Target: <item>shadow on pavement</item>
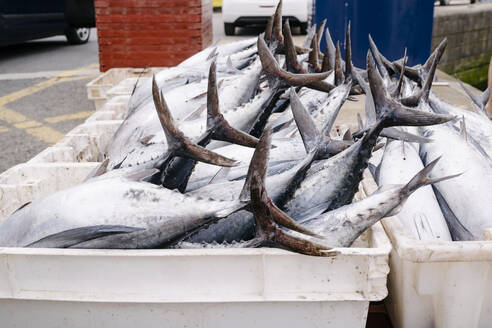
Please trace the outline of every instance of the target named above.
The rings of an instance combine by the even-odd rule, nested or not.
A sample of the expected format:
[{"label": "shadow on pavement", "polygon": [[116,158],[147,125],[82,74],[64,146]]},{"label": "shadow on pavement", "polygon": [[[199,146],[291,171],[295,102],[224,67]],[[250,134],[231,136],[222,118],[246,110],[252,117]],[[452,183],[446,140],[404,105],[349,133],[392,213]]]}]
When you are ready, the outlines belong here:
[{"label": "shadow on pavement", "polygon": [[69,46],[67,41],[61,40],[58,41],[52,40],[48,41],[34,41],[22,43],[6,46],[0,47],[0,60],[5,59],[9,59],[25,55],[34,55],[42,53],[46,53],[48,51],[56,50],[65,47]]}]

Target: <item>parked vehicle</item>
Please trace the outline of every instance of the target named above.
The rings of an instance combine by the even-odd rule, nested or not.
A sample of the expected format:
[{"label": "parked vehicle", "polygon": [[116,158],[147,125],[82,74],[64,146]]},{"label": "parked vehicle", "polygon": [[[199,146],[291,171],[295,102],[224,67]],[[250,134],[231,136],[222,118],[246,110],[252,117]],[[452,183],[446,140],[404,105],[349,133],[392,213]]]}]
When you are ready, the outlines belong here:
[{"label": "parked vehicle", "polygon": [[90,27],[95,27],[94,0],[52,0],[48,1],[30,0],[24,0],[22,1],[0,1],[0,46],[23,42],[25,41],[59,35],[66,35],[69,44],[82,44],[88,42],[90,35]]},{"label": "parked vehicle", "polygon": [[[278,0],[223,0],[222,11],[225,33],[227,35],[234,35],[236,27],[251,25],[266,25],[268,19],[273,13],[278,3]],[[291,26],[299,26],[302,34],[307,33],[308,21],[312,7],[312,0],[283,0],[283,19],[289,19]]]}]

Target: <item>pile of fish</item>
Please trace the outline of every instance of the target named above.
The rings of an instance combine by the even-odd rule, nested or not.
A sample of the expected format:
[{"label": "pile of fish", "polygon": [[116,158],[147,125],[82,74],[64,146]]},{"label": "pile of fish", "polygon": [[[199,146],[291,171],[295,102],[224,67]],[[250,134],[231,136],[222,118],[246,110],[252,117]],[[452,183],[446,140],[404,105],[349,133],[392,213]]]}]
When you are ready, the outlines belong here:
[{"label": "pile of fish", "polygon": [[[490,142],[491,130],[477,128],[485,124],[478,114],[459,111],[440,100],[429,91],[444,45],[440,45],[424,66],[405,67],[405,59],[391,63],[380,54],[374,44],[367,57],[367,71],[354,67],[351,60],[350,23],[347,29],[345,60],[341,58],[340,44],[334,45],[327,29],[327,48],[324,54],[318,49],[325,25],[312,28],[302,47],[294,46],[288,20],[282,23],[281,1],[264,34],[256,38],[206,49],[173,68],[164,70],[135,88],[122,124],[107,149],[105,161],[81,184],[26,204],[10,216],[0,227],[0,247],[122,248],[277,247],[309,255],[330,256],[336,254],[335,247],[349,247],[365,230],[384,217],[396,214],[411,194],[423,187],[437,182],[438,199],[445,199],[464,231],[473,231],[454,206],[460,208],[470,196],[448,195],[455,188],[467,192],[461,185],[468,176],[468,166],[458,166],[457,161],[471,161],[462,152],[453,157],[440,147],[441,138],[445,143],[453,135],[490,170]],[[366,123],[359,122],[359,131],[333,134],[334,122],[344,103],[360,93],[366,94]],[[382,160],[375,170],[382,188],[362,200],[353,202],[364,172],[369,164],[373,151],[382,147],[383,140],[387,140]],[[467,125],[473,128],[465,140],[456,133],[457,115],[467,115]],[[411,153],[419,164],[397,163],[402,150],[408,160]],[[397,184],[393,182],[397,168],[405,170]],[[445,237],[444,224],[442,230],[428,229]],[[419,151],[427,155],[419,162]],[[492,203],[483,200],[484,208]]]}]

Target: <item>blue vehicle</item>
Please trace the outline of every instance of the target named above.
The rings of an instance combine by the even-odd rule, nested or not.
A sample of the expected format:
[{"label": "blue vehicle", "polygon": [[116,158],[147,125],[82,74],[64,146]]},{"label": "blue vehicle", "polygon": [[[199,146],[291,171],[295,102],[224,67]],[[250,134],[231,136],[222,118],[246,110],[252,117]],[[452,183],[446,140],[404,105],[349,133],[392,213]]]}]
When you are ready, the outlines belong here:
[{"label": "blue vehicle", "polygon": [[58,35],[66,35],[69,44],[81,44],[85,43],[89,40],[90,32],[90,27],[95,27],[94,0],[0,0],[0,46],[13,44],[35,39],[43,38]]}]

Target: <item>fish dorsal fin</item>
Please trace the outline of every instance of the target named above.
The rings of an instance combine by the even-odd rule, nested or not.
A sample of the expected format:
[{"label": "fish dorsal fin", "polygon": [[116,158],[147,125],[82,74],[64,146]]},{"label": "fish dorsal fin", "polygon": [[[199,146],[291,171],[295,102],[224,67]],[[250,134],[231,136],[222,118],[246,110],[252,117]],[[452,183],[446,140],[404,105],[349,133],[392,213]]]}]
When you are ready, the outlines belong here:
[{"label": "fish dorsal fin", "polygon": [[407,48],[405,47],[403,59],[402,64],[402,69],[400,70],[400,74],[396,89],[395,88],[395,92],[393,96],[397,98],[400,98],[401,93],[404,79],[404,75],[407,58]]},{"label": "fish dorsal fin", "polygon": [[305,147],[307,153],[309,153],[316,147],[320,140],[320,133],[317,128],[313,120],[308,112],[303,105],[293,87],[290,90],[290,99],[292,112]]},{"label": "fish dorsal fin", "polygon": [[228,56],[227,59],[226,63],[227,67],[227,72],[233,74],[242,74],[242,72],[236,68],[233,64],[230,56]]},{"label": "fish dorsal fin", "polygon": [[208,183],[208,184],[212,184],[217,183],[222,181],[227,180],[228,175],[230,171],[230,168],[228,167],[224,167],[220,169],[219,170],[212,178]]},{"label": "fish dorsal fin", "polygon": [[348,21],[346,32],[345,53],[345,78],[352,78],[353,65],[352,64],[352,59],[351,38],[351,24],[350,20]]},{"label": "fish dorsal fin", "polygon": [[317,30],[317,26],[315,23],[308,28],[305,40],[304,41],[303,48],[309,48],[311,44],[313,38]]},{"label": "fish dorsal fin", "polygon": [[341,56],[340,49],[340,44],[338,40],[337,42],[336,48],[335,65],[335,85],[338,86],[344,83],[345,78],[343,72]]},{"label": "fish dorsal fin", "polygon": [[168,106],[162,93],[159,92],[154,76],[152,80],[152,90],[153,98],[158,117],[164,132],[168,144],[169,154],[170,152],[169,158],[176,156],[180,156],[215,165],[224,166],[235,166],[239,164],[235,161],[222,156],[193,143],[176,127]]},{"label": "fish dorsal fin", "polygon": [[390,80],[388,71],[387,71],[386,67],[383,63],[382,58],[382,56],[373,39],[371,35],[369,33],[368,37],[371,50],[377,65],[377,67],[382,75],[383,80],[386,82]]},{"label": "fish dorsal fin", "polygon": [[239,200],[243,202],[249,202],[251,198],[251,194],[250,191],[252,178],[254,174],[265,176],[266,174],[271,146],[271,130],[265,130],[255,150],[251,159],[244,185],[239,197]]},{"label": "fish dorsal fin", "polygon": [[207,130],[210,134],[212,138],[216,140],[225,141],[244,146],[254,148],[256,147],[258,141],[255,137],[231,127],[220,112],[219,107],[219,102],[216,72],[216,62],[214,61],[211,65],[209,74],[207,98]]},{"label": "fish dorsal fin", "polygon": [[360,113],[357,113],[357,115],[358,129],[361,130],[359,131],[364,130],[364,124],[361,117]]},{"label": "fish dorsal fin", "polygon": [[284,47],[286,58],[286,65],[287,71],[291,72],[296,73],[304,72],[302,65],[298,63],[294,42],[292,36],[290,26],[288,18],[284,25],[283,33],[284,35]]},{"label": "fish dorsal fin", "polygon": [[109,158],[106,158],[105,160],[90,172],[84,180],[85,181],[87,181],[91,179],[102,175],[107,172],[107,168],[110,161]]},{"label": "fish dorsal fin", "polygon": [[342,140],[349,141],[353,141],[353,137],[350,129],[349,127],[345,132],[342,138]]},{"label": "fish dorsal fin", "polygon": [[330,62],[332,66],[330,69],[330,70],[334,68],[336,55],[336,49],[330,33],[329,28],[326,28],[325,34],[326,42],[326,53],[328,54]]},{"label": "fish dorsal fin", "polygon": [[141,228],[119,225],[97,225],[95,226],[90,226],[72,229],[53,234],[43,238],[26,246],[32,248],[64,248],[73,247],[81,243],[110,235],[131,233],[145,229]]}]

